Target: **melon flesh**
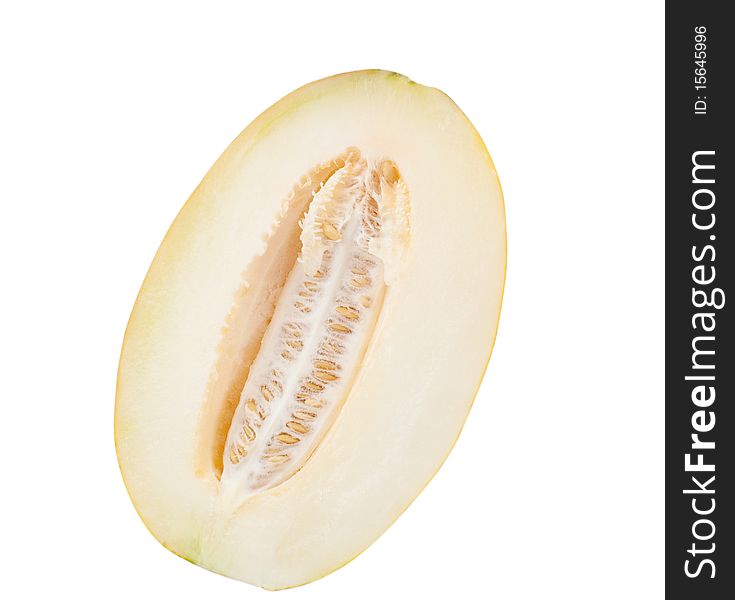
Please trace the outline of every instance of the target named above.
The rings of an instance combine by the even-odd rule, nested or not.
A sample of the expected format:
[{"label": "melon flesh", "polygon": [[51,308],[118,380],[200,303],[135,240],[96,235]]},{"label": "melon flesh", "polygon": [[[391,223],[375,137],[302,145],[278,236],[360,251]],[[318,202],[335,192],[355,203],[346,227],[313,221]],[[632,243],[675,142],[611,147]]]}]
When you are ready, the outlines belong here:
[{"label": "melon flesh", "polygon": [[502,195],[493,163],[473,126],[446,94],[387,71],[360,71],[317,81],[297,90],[263,113],[225,150],[178,215],[158,251],[135,304],[125,336],[118,377],[115,434],[120,467],[133,504],[154,536],[171,551],[212,571],[272,590],[311,582],[352,560],[393,523],[438,470],[460,433],[488,361],[497,329],[505,270],[505,225]]}]

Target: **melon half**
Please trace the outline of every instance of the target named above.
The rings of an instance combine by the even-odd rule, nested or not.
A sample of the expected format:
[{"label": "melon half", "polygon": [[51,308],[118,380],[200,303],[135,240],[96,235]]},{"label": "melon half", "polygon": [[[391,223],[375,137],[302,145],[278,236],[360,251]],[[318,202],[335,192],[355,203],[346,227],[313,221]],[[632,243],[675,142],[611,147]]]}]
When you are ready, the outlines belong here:
[{"label": "melon half", "polygon": [[352,560],[392,524],[437,472],[460,433],[490,357],[500,313],[506,257],[503,197],[491,158],[472,124],[446,94],[393,73],[375,70],[349,73],[314,82],[290,94],[262,114],[225,150],[179,213],[158,250],[138,296],[126,332],[119,369],[115,421],[118,460],[129,495],[146,526],[167,549],[206,569],[272,590],[312,582]]}]

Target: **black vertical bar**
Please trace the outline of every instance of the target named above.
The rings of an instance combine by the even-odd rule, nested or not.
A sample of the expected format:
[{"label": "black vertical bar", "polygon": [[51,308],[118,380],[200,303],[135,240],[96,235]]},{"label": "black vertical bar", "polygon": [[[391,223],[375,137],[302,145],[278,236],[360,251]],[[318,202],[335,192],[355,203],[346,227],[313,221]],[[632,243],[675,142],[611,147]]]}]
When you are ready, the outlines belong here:
[{"label": "black vertical bar", "polygon": [[733,319],[735,304],[735,238],[733,206],[735,202],[733,147],[735,140],[730,113],[735,109],[733,52],[735,24],[726,14],[733,7],[727,2],[669,2],[666,13],[666,339],[666,537],[665,574],[667,598],[735,599],[735,539],[732,516],[735,511],[733,447],[735,443],[735,365]]}]

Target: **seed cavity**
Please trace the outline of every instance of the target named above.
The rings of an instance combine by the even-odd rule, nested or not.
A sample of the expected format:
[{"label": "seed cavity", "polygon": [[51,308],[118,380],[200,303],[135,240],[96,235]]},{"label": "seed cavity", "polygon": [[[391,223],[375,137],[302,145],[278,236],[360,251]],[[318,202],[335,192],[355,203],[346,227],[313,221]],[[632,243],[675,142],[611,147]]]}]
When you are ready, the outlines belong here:
[{"label": "seed cavity", "polygon": [[367,162],[356,149],[352,149],[316,191],[301,221],[301,252],[279,292],[274,311],[249,370],[227,434],[221,483],[223,487],[233,486],[242,498],[280,484],[304,466],[335,419],[349,392],[375,327],[387,282],[386,274],[396,274],[408,237],[408,191],[395,164],[390,161]]}]

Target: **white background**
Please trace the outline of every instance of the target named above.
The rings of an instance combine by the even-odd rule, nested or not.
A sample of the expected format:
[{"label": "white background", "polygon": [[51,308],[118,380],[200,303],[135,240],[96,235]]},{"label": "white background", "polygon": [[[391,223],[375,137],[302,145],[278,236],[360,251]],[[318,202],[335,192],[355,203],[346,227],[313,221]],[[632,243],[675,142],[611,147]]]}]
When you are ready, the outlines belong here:
[{"label": "white background", "polygon": [[2,528],[0,594],[6,598],[266,598],[268,593],[195,567],[165,550],[147,532],[128,499],[116,463],[112,427],[117,360],[128,315],[145,272],[170,222],[216,157],[250,120],[289,91],[316,78],[372,66],[397,71],[447,92],[473,121],[493,155],[506,196],[509,242],[506,296],[495,351],[477,401],[455,450],[433,482],[386,534],[347,567],[306,587],[279,593],[285,598],[652,598],[663,596],[663,2],[523,2],[313,2],[117,2],[3,2],[0,14],[1,323],[2,359],[0,437]]}]

